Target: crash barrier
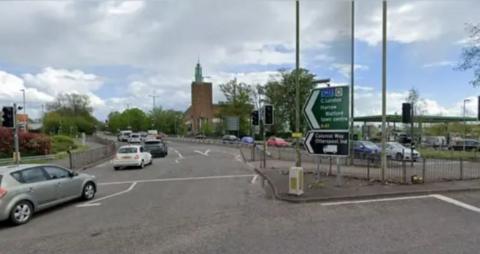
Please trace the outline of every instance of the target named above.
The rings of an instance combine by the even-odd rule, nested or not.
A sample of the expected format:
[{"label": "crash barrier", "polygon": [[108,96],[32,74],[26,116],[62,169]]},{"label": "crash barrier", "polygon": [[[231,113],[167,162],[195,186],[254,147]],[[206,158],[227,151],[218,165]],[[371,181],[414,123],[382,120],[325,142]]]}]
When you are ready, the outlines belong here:
[{"label": "crash barrier", "polygon": [[[41,161],[47,161],[56,159],[58,157],[55,155],[41,155],[37,156],[31,156],[21,157],[21,163],[33,163]],[[0,166],[5,165],[10,165],[15,163],[16,162],[12,159],[14,158],[6,158],[4,159],[0,159]]]},{"label": "crash barrier", "polygon": [[219,139],[197,139],[193,138],[177,137],[167,137],[166,140],[177,142],[195,143],[202,144],[216,145],[234,147],[252,147],[253,145],[254,144],[249,144],[243,143],[239,141],[227,141]]},{"label": "crash barrier", "polygon": [[102,144],[103,146],[96,148],[91,149],[84,151],[76,151],[68,152],[68,156],[67,159],[68,165],[64,165],[72,169],[81,169],[100,161],[110,158],[116,153],[116,144],[114,141],[110,140],[94,135],[87,137],[87,140],[98,143]]},{"label": "crash barrier", "polygon": [[[385,173],[385,177],[386,181],[398,183],[413,183],[476,179],[480,178],[480,160],[446,159],[418,158],[416,161],[388,158]],[[381,163],[379,154],[371,156],[357,156],[352,159],[349,157],[342,157],[339,161],[342,171],[343,176],[375,181],[376,180],[381,181]],[[320,172],[325,175],[335,175],[336,170],[336,158],[328,156],[323,156],[313,155],[302,149],[301,154],[302,165],[306,171]],[[268,160],[289,161],[296,161],[296,155],[295,149],[290,147],[267,147],[266,158],[268,165]],[[246,161],[263,161],[263,146],[256,146],[254,150],[253,147],[240,147],[242,153]]]}]

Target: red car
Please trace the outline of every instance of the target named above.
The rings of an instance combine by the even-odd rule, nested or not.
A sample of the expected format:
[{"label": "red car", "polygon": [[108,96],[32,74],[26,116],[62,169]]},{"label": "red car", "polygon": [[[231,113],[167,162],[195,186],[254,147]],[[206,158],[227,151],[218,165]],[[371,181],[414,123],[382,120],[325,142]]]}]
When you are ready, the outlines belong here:
[{"label": "red car", "polygon": [[284,140],[284,139],[276,137],[270,137],[267,141],[267,145],[270,146],[282,147],[286,147],[289,146],[289,143]]}]

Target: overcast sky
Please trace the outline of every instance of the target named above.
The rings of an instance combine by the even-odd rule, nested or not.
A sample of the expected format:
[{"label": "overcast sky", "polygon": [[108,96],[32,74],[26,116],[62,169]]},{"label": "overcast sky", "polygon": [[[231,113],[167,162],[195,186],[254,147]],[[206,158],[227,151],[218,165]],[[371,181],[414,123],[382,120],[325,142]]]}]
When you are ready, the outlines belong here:
[{"label": "overcast sky", "polygon": [[[214,101],[223,100],[217,85],[235,77],[247,83],[263,83],[275,76],[279,68],[293,68],[295,64],[295,12],[293,0],[211,0],[79,1],[0,1],[0,105],[23,101],[20,89],[26,89],[27,112],[34,117],[39,117],[41,105],[50,101],[59,93],[74,92],[90,95],[96,117],[103,120],[113,110],[123,110],[128,106],[150,110],[152,106],[151,94],[157,95],[157,106],[185,110],[190,105],[190,86],[196,62],[199,57],[205,74],[214,85]],[[463,46],[468,45],[465,23],[480,23],[480,1],[460,0],[412,1],[397,0],[388,2],[388,113],[399,112],[408,90],[413,87],[419,90],[427,114],[460,115],[464,98],[471,98],[472,102],[468,104],[468,114],[476,114],[478,88],[474,88],[468,83],[473,77],[473,73],[454,70]],[[337,84],[349,82],[350,46],[350,1],[334,0],[303,0],[301,4],[301,66],[310,70],[320,78],[330,78]],[[356,115],[379,114],[381,106],[381,0],[360,0],[356,2],[355,57]]]}]

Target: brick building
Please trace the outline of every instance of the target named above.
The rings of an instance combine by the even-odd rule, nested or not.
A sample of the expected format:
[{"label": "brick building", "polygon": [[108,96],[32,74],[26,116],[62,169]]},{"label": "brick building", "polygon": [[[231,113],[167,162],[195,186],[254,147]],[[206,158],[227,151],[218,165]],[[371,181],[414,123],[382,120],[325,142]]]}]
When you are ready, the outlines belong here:
[{"label": "brick building", "polygon": [[195,80],[191,84],[191,105],[185,113],[185,123],[187,127],[189,133],[194,134],[201,133],[202,127],[206,124],[210,124],[213,128],[213,125],[221,121],[214,116],[217,115],[219,109],[218,106],[213,104],[212,91],[212,82],[203,82],[202,68],[199,62],[198,62],[195,68]]}]

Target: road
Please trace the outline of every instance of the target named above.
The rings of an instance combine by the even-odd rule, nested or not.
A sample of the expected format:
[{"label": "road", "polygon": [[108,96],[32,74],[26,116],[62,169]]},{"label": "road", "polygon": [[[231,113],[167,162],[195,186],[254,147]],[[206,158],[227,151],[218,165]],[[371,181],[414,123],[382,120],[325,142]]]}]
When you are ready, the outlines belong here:
[{"label": "road", "polygon": [[[114,171],[108,162],[85,171],[96,176],[100,184],[96,199],[86,203],[74,202],[37,214],[27,225],[12,227],[5,224],[0,224],[0,253],[227,253],[465,253],[477,253],[480,246],[480,210],[475,210],[480,204],[479,193],[473,192],[448,195],[448,199],[443,200],[432,196],[410,198],[398,200],[375,200],[360,202],[291,204],[271,199],[261,186],[260,179],[247,164],[243,163],[237,149],[197,144],[170,143],[168,157],[156,159],[152,165],[145,168]],[[472,206],[461,207],[464,203]],[[459,204],[453,201],[465,202]]]}]

